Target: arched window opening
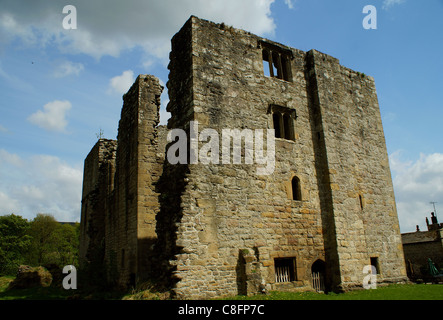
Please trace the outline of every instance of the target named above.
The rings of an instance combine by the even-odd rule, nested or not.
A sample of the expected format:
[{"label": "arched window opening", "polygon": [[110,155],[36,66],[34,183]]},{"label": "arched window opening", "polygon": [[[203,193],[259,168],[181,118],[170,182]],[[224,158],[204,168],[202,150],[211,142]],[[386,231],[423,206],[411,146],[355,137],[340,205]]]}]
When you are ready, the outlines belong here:
[{"label": "arched window opening", "polygon": [[297,201],[301,201],[302,199],[301,194],[301,190],[300,181],[298,177],[293,177],[291,185],[292,185],[292,199]]},{"label": "arched window opening", "polygon": [[282,138],[282,139],[295,141],[295,122],[297,118],[296,110],[289,108],[272,104],[269,108],[268,112],[272,115],[272,119],[273,127],[275,131],[275,137],[278,138]]}]

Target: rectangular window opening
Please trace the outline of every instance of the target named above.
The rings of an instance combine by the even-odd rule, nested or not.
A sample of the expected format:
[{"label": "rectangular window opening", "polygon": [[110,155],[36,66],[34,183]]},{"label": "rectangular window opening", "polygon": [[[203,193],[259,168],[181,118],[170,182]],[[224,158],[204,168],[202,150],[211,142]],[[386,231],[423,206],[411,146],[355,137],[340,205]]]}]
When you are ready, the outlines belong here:
[{"label": "rectangular window opening", "polygon": [[281,131],[282,127],[281,129],[280,121],[281,115],[278,113],[274,113],[273,116],[273,122],[275,133],[275,137],[278,138],[282,138]]},{"label": "rectangular window opening", "polygon": [[292,54],[289,50],[285,50],[273,45],[261,43],[263,49],[262,54],[264,75],[268,77],[276,78],[287,81],[292,81],[291,78],[290,63]]},{"label": "rectangular window opening", "polygon": [[290,282],[295,281],[297,280],[296,269],[296,265],[295,258],[276,258],[275,260],[274,258],[275,276],[275,281],[278,283]]},{"label": "rectangular window opening", "polygon": [[263,50],[263,67],[264,75],[268,77],[271,77],[271,74],[269,66],[269,52],[267,50]]}]

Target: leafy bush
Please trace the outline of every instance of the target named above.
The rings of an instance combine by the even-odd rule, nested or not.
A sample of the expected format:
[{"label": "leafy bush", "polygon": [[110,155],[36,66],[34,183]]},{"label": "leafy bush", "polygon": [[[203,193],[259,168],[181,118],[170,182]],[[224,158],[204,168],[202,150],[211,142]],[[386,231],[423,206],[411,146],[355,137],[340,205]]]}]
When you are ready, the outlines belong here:
[{"label": "leafy bush", "polygon": [[27,234],[30,226],[27,220],[17,215],[11,214],[12,215],[0,216],[0,275],[15,275],[16,272],[19,265],[23,263],[25,260],[23,253],[27,251],[30,247],[32,238]]},{"label": "leafy bush", "polygon": [[55,266],[60,269],[67,265],[78,265],[79,225],[62,224],[56,221],[52,215],[39,214],[30,222],[23,218],[17,215],[11,214],[12,215],[0,216],[0,275],[15,275],[19,265],[24,264],[32,266]]},{"label": "leafy bush", "polygon": [[49,265],[55,265],[61,268],[66,265],[78,265],[78,247],[79,243],[78,226],[74,226],[67,224],[61,224],[56,221],[52,215],[38,214],[34,220],[30,224],[29,234],[32,238],[30,249],[27,254],[27,258],[28,264],[36,266],[40,265],[44,266]]}]

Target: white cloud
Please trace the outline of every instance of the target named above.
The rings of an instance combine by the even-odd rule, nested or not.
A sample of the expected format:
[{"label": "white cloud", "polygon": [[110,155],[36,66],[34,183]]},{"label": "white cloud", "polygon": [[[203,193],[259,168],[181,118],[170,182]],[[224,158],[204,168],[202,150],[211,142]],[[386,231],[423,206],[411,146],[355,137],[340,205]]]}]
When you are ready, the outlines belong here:
[{"label": "white cloud", "polygon": [[3,12],[0,17],[0,28],[3,40],[10,39],[14,38],[12,37],[17,37],[21,39],[25,43],[28,45],[36,44],[36,38],[32,31],[28,26],[21,24],[17,22],[13,15],[7,12]]},{"label": "white cloud", "polygon": [[64,132],[68,123],[66,119],[67,112],[72,108],[70,101],[64,101],[54,100],[56,101],[50,102],[43,106],[43,111],[39,110],[33,114],[28,117],[28,121],[40,127],[49,131],[53,131]]},{"label": "white cloud", "polygon": [[165,110],[169,102],[169,99],[167,93],[163,92],[161,98],[161,105],[159,114],[160,116],[160,125],[167,125],[167,123],[171,116],[171,113]]},{"label": "white cloud", "polygon": [[57,157],[45,155],[34,155],[27,158],[22,158],[5,150],[0,149],[0,215],[14,213],[23,216],[24,218],[31,219],[38,213],[48,213],[53,215],[59,221],[80,221],[81,192],[83,171],[81,167],[73,167],[64,162]]},{"label": "white cloud", "polygon": [[0,149],[0,164],[7,165],[7,164],[17,166],[21,166],[22,164],[22,162],[20,158],[17,154],[12,154],[3,149]]},{"label": "white cloud", "polygon": [[[170,48],[170,39],[180,28],[191,15],[217,22],[224,22],[229,25],[247,30],[260,35],[273,34],[275,28],[275,24],[271,15],[271,4],[276,0],[230,0],[218,1],[196,0],[132,0],[128,1],[112,0],[79,0],[74,3],[77,10],[77,30],[64,30],[62,26],[64,15],[62,11],[64,5],[50,0],[32,1],[22,1],[18,0],[2,3],[2,13],[0,17],[0,37],[2,42],[17,38],[21,39],[24,44],[41,46],[54,45],[64,52],[72,54],[83,53],[94,57],[98,59],[105,55],[118,56],[123,50],[141,46],[149,55],[157,58],[166,59]],[[290,8],[293,4],[293,0],[284,0]]]},{"label": "white cloud", "polygon": [[76,63],[69,61],[64,61],[57,66],[53,74],[55,78],[60,78],[65,77],[71,75],[79,75],[84,69],[84,65],[81,63]]},{"label": "white cloud", "polygon": [[19,212],[20,205],[19,204],[17,200],[13,199],[12,199],[6,194],[1,191],[0,192],[0,215],[15,213]]},{"label": "white cloud", "polygon": [[123,94],[127,92],[135,81],[134,74],[135,73],[131,70],[125,70],[121,75],[111,78],[109,85],[109,88],[108,93],[110,93],[114,92],[119,94]]},{"label": "white cloud", "polygon": [[386,10],[394,6],[395,5],[401,4],[405,2],[407,0],[384,0],[383,3],[382,8]]},{"label": "white cloud", "polygon": [[145,70],[149,70],[154,63],[155,61],[153,59],[149,58],[145,58],[143,62],[142,63],[143,66]]},{"label": "white cloud", "polygon": [[294,7],[294,0],[284,0],[285,4],[287,5],[289,9],[293,9]]},{"label": "white cloud", "polygon": [[[415,231],[415,226],[419,225],[422,230],[426,230],[425,218],[430,217],[430,213],[433,209],[430,201],[435,201],[443,204],[443,154],[437,153],[427,155],[421,154],[419,159],[414,162],[401,160],[401,152],[398,151],[390,155],[390,164],[393,175],[394,190],[396,195],[397,209],[399,216],[402,232],[410,232]],[[443,223],[443,215],[440,215],[442,221]],[[440,209],[437,208],[437,214]]]}]

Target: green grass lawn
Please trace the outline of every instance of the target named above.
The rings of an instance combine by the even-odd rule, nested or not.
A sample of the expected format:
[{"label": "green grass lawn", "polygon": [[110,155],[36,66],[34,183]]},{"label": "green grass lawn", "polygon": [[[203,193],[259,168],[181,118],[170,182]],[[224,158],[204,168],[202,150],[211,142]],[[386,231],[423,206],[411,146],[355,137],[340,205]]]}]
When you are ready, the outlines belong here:
[{"label": "green grass lawn", "polygon": [[312,292],[297,293],[289,292],[272,292],[267,295],[258,295],[249,297],[241,296],[232,297],[227,299],[243,300],[443,300],[443,284],[399,284],[368,290],[357,290],[340,294],[332,293],[324,294]]},{"label": "green grass lawn", "polygon": [[0,300],[59,300],[76,299],[99,300],[119,300],[123,295],[122,293],[107,291],[106,292],[100,291],[95,291],[91,290],[87,292],[80,290],[65,290],[59,286],[41,287],[25,289],[18,289],[8,290],[9,283],[13,281],[15,277],[0,277]]},{"label": "green grass lawn", "polygon": [[[443,300],[443,284],[403,284],[401,285],[392,285],[371,290],[360,290],[339,294],[332,293],[326,294],[322,294],[311,292],[298,293],[288,292],[272,292],[267,295],[258,295],[249,297],[243,296],[238,296],[226,298],[228,300]],[[64,300],[71,296],[77,295],[83,298],[81,291],[73,290],[65,290],[61,288],[52,287],[15,290],[7,290],[8,285],[15,277],[0,277],[0,300]],[[106,296],[100,295],[88,299],[113,299],[136,299],[158,299],[158,296],[151,294],[145,294],[137,293],[137,295],[114,296],[110,295]]]},{"label": "green grass lawn", "polygon": [[21,289],[7,290],[9,284],[15,277],[0,277],[0,300],[64,300],[73,293],[62,289],[54,287],[39,288]]}]

